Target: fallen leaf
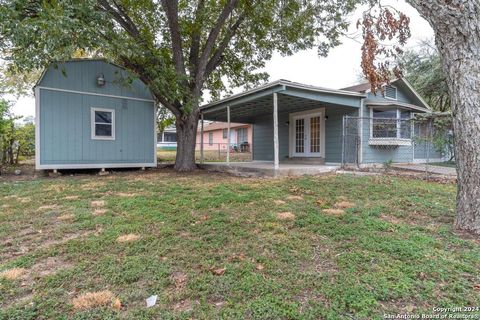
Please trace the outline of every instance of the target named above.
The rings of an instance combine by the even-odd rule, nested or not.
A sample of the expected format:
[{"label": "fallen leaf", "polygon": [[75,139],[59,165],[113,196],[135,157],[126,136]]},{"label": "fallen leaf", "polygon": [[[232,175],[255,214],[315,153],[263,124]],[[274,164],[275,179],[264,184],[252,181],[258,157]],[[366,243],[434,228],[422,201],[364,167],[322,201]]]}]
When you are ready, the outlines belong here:
[{"label": "fallen leaf", "polygon": [[317,201],[316,199],[316,204],[320,206],[324,205],[328,202],[322,199],[318,199]]},{"label": "fallen leaf", "polygon": [[473,286],[475,290],[480,291],[480,283],[476,284]]},{"label": "fallen leaf", "polygon": [[120,310],[122,306],[121,302],[119,298],[116,298],[113,304],[113,307],[118,310]]},{"label": "fallen leaf", "polygon": [[259,262],[256,266],[256,269],[260,271],[264,269],[264,266],[261,264]]},{"label": "fallen leaf", "polygon": [[217,268],[213,267],[209,269],[211,270],[210,271],[215,275],[219,276],[223,275],[226,271],[226,268]]}]

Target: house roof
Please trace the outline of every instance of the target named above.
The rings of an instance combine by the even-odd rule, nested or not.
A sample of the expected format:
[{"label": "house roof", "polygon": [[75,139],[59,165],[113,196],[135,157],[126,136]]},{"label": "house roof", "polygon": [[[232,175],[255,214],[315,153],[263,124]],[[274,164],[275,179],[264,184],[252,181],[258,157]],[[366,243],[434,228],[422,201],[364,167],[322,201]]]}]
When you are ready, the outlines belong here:
[{"label": "house roof", "polygon": [[[431,108],[428,104],[405,78],[401,77],[393,80],[389,83],[393,84],[400,83],[404,84],[407,90],[411,92],[413,96],[421,106],[419,107],[426,109],[427,111],[431,109]],[[359,84],[347,87],[341,89],[339,90],[344,90],[358,92],[367,93],[365,92],[370,92],[371,86],[369,82],[365,82]]]},{"label": "house roof", "polygon": [[365,82],[367,83],[363,83],[347,87],[341,89],[341,90],[357,92],[366,92],[369,88],[370,90],[371,86],[369,82]]},{"label": "house roof", "polygon": [[215,106],[224,105],[230,105],[234,104],[239,100],[245,97],[256,95],[263,92],[270,92],[278,88],[282,88],[284,90],[291,88],[292,89],[298,89],[313,92],[356,97],[365,97],[365,95],[357,92],[327,88],[303,84],[302,83],[294,82],[287,80],[281,79],[276,81],[265,84],[238,94],[233,95],[207,104],[200,107],[204,110],[209,109]]},{"label": "house roof", "polygon": [[[227,129],[228,127],[228,123],[222,122],[213,122],[205,126],[204,127],[204,132],[211,131]],[[249,126],[249,124],[239,123],[230,123],[230,128],[244,127]]]}]

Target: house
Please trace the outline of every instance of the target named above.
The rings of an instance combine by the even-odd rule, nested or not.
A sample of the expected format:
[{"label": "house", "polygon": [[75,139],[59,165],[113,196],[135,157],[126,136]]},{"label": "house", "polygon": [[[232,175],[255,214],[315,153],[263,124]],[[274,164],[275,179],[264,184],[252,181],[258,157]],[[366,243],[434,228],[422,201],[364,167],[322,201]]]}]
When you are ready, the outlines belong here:
[{"label": "house", "polygon": [[156,143],[155,102],[147,86],[119,66],[100,59],[79,59],[63,62],[54,63],[45,70],[35,86],[36,116],[36,169],[43,170],[99,168],[142,167],[156,167]]},{"label": "house", "polygon": [[[413,131],[421,128],[412,129],[407,123],[416,113],[430,113],[430,107],[405,79],[396,79],[384,87],[384,93],[371,93],[368,83],[339,90],[312,86],[284,80],[279,80],[215,102],[210,103],[201,107],[203,119],[211,121],[229,121],[251,124],[253,129],[252,151],[254,161],[271,161],[276,171],[280,162],[303,161],[320,165],[326,163],[337,164],[349,162],[355,162],[362,165],[388,162],[421,162],[424,152],[418,152],[421,147],[416,145],[411,136]],[[356,124],[351,128],[347,127],[350,122]],[[346,136],[354,137],[348,143]]]},{"label": "house", "polygon": [[[226,151],[228,144],[228,123],[222,122],[213,122],[204,126],[203,131],[204,150],[217,150]],[[242,152],[250,152],[252,144],[252,128],[250,124],[236,123],[230,123],[230,146],[232,150]],[[200,146],[201,140],[201,128],[199,127],[197,134],[197,146]]]},{"label": "house", "polygon": [[173,126],[169,126],[164,129],[163,132],[159,132],[157,135],[157,148],[161,150],[176,150],[177,146],[177,139],[176,128],[173,124]]}]

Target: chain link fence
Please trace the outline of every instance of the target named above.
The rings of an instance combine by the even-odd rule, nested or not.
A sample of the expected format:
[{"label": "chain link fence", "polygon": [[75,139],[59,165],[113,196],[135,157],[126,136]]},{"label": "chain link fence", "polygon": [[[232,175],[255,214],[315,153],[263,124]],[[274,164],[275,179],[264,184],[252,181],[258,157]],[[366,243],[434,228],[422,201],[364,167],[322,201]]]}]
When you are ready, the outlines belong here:
[{"label": "chain link fence", "polygon": [[396,118],[370,117],[344,117],[343,125],[342,162],[343,167],[399,169],[423,172],[427,175],[432,174],[453,174],[455,165],[454,161],[453,132],[450,124],[445,125],[446,121],[439,121],[432,117],[425,117],[403,118],[400,112]]},{"label": "chain link fence", "polygon": [[[207,162],[226,162],[227,158],[228,143],[209,143],[208,141],[203,145],[204,161]],[[252,161],[251,145],[247,143],[237,144],[231,143],[230,148],[229,157],[231,162],[243,162]],[[176,153],[176,147],[157,147],[157,154],[158,162],[163,163],[172,163],[175,161]],[[201,144],[197,142],[195,150],[196,162],[201,162]]]}]

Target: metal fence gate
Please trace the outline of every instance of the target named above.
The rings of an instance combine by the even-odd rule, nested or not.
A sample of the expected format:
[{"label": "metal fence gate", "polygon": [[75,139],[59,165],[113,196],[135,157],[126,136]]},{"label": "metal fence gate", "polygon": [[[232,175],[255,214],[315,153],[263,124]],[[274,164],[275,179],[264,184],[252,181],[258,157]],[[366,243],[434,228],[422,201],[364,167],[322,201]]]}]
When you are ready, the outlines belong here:
[{"label": "metal fence gate", "polygon": [[416,164],[426,166],[427,172],[429,163],[436,162],[444,162],[453,159],[453,135],[451,127],[440,126],[435,124],[435,119],[430,117],[420,118],[411,118],[409,112],[404,114],[400,111],[394,111],[398,112],[395,117],[390,118],[372,117],[358,117],[344,116],[343,121],[342,148],[342,165],[379,164],[389,165],[394,164]]}]

